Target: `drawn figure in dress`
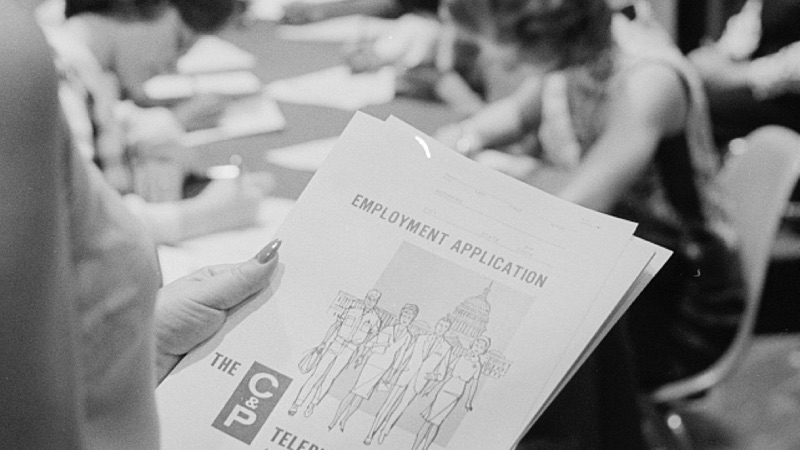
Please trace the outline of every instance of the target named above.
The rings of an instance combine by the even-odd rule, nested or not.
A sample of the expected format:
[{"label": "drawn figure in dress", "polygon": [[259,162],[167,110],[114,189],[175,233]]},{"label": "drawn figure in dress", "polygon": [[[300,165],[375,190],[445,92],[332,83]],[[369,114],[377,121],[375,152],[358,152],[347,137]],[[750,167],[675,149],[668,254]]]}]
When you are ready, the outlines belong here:
[{"label": "drawn figure in dress", "polygon": [[451,321],[445,316],[437,322],[433,333],[418,336],[413,344],[407,351],[394,382],[388,396],[382,405],[364,441],[368,446],[377,433],[378,443],[382,443],[399,418],[411,402],[418,396],[438,372],[442,379],[448,365],[451,352],[451,345],[445,340],[445,333],[450,329]]},{"label": "drawn figure in dress", "polygon": [[355,368],[359,367],[364,362],[362,369],[353,387],[341,403],[329,427],[330,430],[338,423],[341,431],[344,431],[347,420],[358,408],[364,399],[369,399],[380,382],[384,380],[387,375],[400,364],[402,356],[414,339],[408,327],[416,317],[419,311],[418,305],[407,304],[400,310],[398,322],[392,325],[386,326],[371,340],[364,344],[364,351],[355,361]]},{"label": "drawn figure in dress", "polygon": [[311,416],[315,407],[327,393],[333,383],[354,356],[360,352],[364,343],[372,339],[379,332],[381,321],[375,309],[382,292],[376,289],[371,289],[366,295],[363,305],[355,305],[348,308],[338,315],[335,322],[330,326],[323,341],[316,349],[321,355],[309,378],[305,382],[288,412],[289,415],[294,415],[298,409],[308,398],[313,393],[311,400],[308,404],[304,413],[305,418]]},{"label": "drawn figure in dress", "polygon": [[421,427],[415,439],[412,450],[427,450],[435,438],[443,421],[448,417],[466,392],[466,400],[464,405],[467,411],[472,411],[473,407],[472,403],[475,395],[482,370],[481,356],[487,352],[491,344],[489,337],[479,336],[473,343],[469,353],[458,358],[451,364],[445,377],[436,381],[441,382],[430,385],[423,394],[424,397],[434,390],[437,384],[442,384],[440,389],[427,409],[422,412],[422,416],[425,421]]}]

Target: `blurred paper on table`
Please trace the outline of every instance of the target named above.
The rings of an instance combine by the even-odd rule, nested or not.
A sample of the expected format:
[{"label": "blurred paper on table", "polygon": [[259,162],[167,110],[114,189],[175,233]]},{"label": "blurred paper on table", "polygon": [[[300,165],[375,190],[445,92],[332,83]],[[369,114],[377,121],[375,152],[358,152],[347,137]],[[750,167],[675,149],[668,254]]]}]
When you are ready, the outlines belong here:
[{"label": "blurred paper on table", "polygon": [[302,25],[281,25],[277,30],[279,38],[284,40],[301,41],[332,42],[351,43],[355,42],[372,41],[385,34],[394,24],[394,20],[357,15],[350,15]]},{"label": "blurred paper on table", "polygon": [[165,284],[200,269],[205,266],[238,262],[252,257],[265,245],[270,241],[275,232],[288,214],[294,204],[294,200],[272,197],[268,197],[262,201],[259,210],[259,222],[257,226],[207,235],[185,241],[176,246],[161,245],[157,250],[162,271],[162,278]]},{"label": "blurred paper on table", "polygon": [[206,35],[199,38],[197,42],[177,62],[177,73],[188,74],[207,73],[227,71],[249,70],[255,67],[256,61],[255,56],[230,42],[215,36]]},{"label": "blurred paper on table", "polygon": [[286,121],[276,102],[267,93],[263,93],[231,101],[228,105],[227,105],[217,127],[188,132],[182,138],[181,142],[184,146],[191,147],[223,140],[280,130],[285,127]]},{"label": "blurred paper on table", "polygon": [[386,104],[395,98],[395,70],[391,67],[386,67],[376,72],[353,74],[348,67],[343,65],[296,77],[276,81],[267,85],[267,90],[274,99],[282,102],[325,106],[347,110],[356,110],[369,105]]},{"label": "blurred paper on table", "polygon": [[324,162],[336,142],[336,138],[329,138],[311,141],[286,147],[270,150],[265,153],[265,158],[269,163],[290,169],[301,171],[312,172],[316,171]]},{"label": "blurred paper on table", "polygon": [[[278,21],[284,17],[284,5],[297,0],[251,0],[248,9],[248,15],[252,18],[257,20],[272,21]],[[306,3],[328,3],[337,0],[302,0]]]},{"label": "blurred paper on table", "polygon": [[151,99],[171,101],[189,98],[195,95],[212,94],[235,97],[256,94],[263,88],[260,80],[253,72],[245,70],[191,75],[181,74],[170,74],[158,75],[146,81],[143,86],[146,96]]}]

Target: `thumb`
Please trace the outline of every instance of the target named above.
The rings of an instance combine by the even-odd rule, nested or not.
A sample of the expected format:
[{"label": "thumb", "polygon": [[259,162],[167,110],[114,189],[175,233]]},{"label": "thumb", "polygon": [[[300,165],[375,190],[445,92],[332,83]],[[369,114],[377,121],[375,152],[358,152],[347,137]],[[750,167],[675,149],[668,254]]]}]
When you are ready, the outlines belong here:
[{"label": "thumb", "polygon": [[263,289],[277,266],[278,260],[278,250],[281,240],[273,240],[258,253],[255,257],[243,262],[219,267],[218,271],[208,280],[208,287],[205,291],[208,295],[203,299],[197,299],[207,306],[220,310],[226,310],[236,306],[243,301]]}]

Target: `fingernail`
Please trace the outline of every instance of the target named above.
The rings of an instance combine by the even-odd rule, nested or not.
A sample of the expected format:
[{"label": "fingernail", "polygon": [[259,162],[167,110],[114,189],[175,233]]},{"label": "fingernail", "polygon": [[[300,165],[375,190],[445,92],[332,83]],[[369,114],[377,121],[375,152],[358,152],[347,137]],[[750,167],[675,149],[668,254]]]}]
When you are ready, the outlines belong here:
[{"label": "fingernail", "polygon": [[282,241],[279,239],[274,239],[263,248],[256,256],[256,260],[261,264],[265,264],[273,259],[281,245]]}]

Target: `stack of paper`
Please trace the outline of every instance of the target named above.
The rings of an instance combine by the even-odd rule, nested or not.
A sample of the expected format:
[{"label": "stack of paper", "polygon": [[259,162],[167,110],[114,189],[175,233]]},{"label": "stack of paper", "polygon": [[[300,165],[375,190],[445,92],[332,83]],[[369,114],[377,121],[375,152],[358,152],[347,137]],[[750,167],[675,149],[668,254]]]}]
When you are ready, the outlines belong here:
[{"label": "stack of paper", "polygon": [[325,138],[306,142],[285,147],[266,151],[264,157],[266,161],[272,164],[297,171],[314,172],[321,167],[336,142],[336,138]]},{"label": "stack of paper", "polygon": [[146,96],[152,99],[170,101],[186,99],[196,95],[211,94],[233,97],[256,94],[262,90],[262,83],[252,71],[231,71],[205,74],[186,75],[182,74],[168,74],[158,75],[146,81],[143,87]]},{"label": "stack of paper", "polygon": [[188,51],[177,61],[177,72],[184,74],[197,74],[227,71],[252,70],[256,64],[255,56],[228,41],[212,35],[206,35],[200,37]]},{"label": "stack of paper", "polygon": [[[284,16],[284,9],[285,5],[299,0],[251,0],[248,9],[249,16],[256,20],[275,21],[281,20]],[[338,1],[340,0],[302,0],[303,3],[310,3],[314,4],[329,3]]]},{"label": "stack of paper", "polygon": [[158,75],[147,81],[144,86],[145,94],[151,99],[169,102],[181,101],[202,95],[215,95],[227,97],[227,103],[215,127],[186,133],[182,140],[182,144],[189,147],[243,136],[280,130],[285,127],[285,120],[276,102],[264,92],[263,85],[260,80],[252,71],[256,63],[254,55],[223,39],[213,36],[202,36],[177,63],[177,73]]},{"label": "stack of paper", "polygon": [[345,43],[370,42],[386,35],[392,28],[396,22],[395,20],[359,15],[349,15],[301,25],[282,25],[277,29],[278,37],[283,40]]},{"label": "stack of paper", "polygon": [[375,72],[353,73],[349,67],[342,65],[315,72],[273,82],[267,86],[267,90],[273,98],[281,102],[322,106],[354,111],[370,105],[384,104],[393,100],[395,96],[396,76],[394,67],[385,67]]},{"label": "stack of paper", "polygon": [[395,118],[382,121],[357,113],[275,235],[283,241],[279,266],[268,289],[230,317],[222,332],[187,356],[157,389],[164,449],[268,448],[358,449],[380,444],[383,449],[411,449],[416,439],[432,438],[431,448],[472,449],[511,448],[666,260],[670,252],[631,236],[636,225],[567,203],[464,158]]},{"label": "stack of paper", "polygon": [[281,130],[285,127],[286,121],[277,103],[267,93],[260,93],[254,95],[230,101],[225,108],[215,127],[188,132],[183,135],[181,142],[184,146],[189,147],[245,136]]}]

